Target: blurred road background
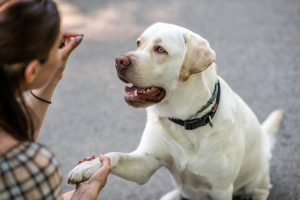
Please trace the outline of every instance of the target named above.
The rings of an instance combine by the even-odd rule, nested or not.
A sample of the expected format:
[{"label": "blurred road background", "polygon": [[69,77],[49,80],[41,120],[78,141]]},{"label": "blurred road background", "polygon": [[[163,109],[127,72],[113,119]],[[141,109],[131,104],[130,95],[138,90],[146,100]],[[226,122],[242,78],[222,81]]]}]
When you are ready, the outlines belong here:
[{"label": "blurred road background", "polygon": [[[177,0],[126,1],[122,0],[57,0],[63,19],[63,29],[81,32],[85,34],[82,44],[75,51],[70,58],[64,76],[55,93],[41,132],[38,141],[49,147],[56,155],[63,169],[64,174],[63,187],[65,192],[75,188],[67,183],[67,175],[78,160],[82,157],[115,151],[128,152],[135,150],[139,143],[146,121],[145,109],[136,110],[129,107],[123,102],[124,90],[125,85],[116,77],[114,67],[114,60],[116,56],[136,48],[135,39],[150,25],[158,21],[177,24],[200,34],[203,38],[207,39],[217,55],[218,74],[239,94],[255,113],[261,123],[270,112],[278,108],[283,108],[285,112],[284,119],[277,136],[277,143],[273,151],[273,158],[271,162],[271,177],[273,186],[269,200],[296,200],[300,199],[300,80],[300,0],[284,0],[246,1],[230,0],[226,1],[192,0],[183,1]],[[148,183],[142,186],[121,179],[111,174],[106,185],[97,199],[110,200],[156,200],[165,193],[173,189],[171,179],[166,169],[162,168],[153,175]]]}]

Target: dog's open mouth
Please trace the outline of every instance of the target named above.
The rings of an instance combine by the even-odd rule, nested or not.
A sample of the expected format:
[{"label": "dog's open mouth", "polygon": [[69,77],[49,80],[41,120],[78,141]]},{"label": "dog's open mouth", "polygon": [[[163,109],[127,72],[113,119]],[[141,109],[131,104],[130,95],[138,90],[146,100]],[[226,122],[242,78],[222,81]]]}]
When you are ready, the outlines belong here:
[{"label": "dog's open mouth", "polygon": [[155,87],[150,87],[146,88],[138,87],[134,85],[133,85],[130,87],[126,86],[125,89],[126,96],[124,98],[127,104],[137,108],[140,107],[147,107],[155,104],[160,102],[165,96],[166,93],[164,89],[163,88]]}]

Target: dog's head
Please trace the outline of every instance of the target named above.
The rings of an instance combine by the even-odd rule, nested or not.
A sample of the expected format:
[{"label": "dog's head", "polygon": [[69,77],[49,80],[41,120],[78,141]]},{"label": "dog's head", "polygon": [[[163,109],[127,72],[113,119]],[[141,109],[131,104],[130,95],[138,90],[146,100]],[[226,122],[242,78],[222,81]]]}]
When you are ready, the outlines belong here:
[{"label": "dog's head", "polygon": [[127,104],[135,108],[147,107],[164,101],[170,98],[171,94],[175,92],[179,85],[188,81],[189,77],[193,74],[200,73],[209,67],[215,60],[215,53],[210,47],[208,42],[198,35],[184,28],[169,24],[161,23],[156,23],[147,29],[137,40],[137,49],[117,57],[115,66],[118,77],[124,82],[134,84],[130,87],[126,86],[125,89],[126,96],[124,98]]}]

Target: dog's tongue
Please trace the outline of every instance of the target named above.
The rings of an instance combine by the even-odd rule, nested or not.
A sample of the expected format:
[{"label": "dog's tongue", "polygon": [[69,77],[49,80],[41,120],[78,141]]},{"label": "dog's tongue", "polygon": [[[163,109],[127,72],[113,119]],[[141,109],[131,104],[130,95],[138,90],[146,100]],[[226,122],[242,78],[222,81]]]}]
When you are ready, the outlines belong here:
[{"label": "dog's tongue", "polygon": [[133,86],[130,87],[126,86],[125,89],[125,93],[128,95],[134,94],[135,90],[137,90],[137,93],[142,93],[148,88],[141,88],[133,85]]}]

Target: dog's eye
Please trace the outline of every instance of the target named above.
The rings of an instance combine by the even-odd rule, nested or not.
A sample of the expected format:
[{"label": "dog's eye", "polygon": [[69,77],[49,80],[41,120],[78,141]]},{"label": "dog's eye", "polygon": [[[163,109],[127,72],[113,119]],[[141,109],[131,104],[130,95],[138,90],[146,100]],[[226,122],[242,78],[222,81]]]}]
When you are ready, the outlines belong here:
[{"label": "dog's eye", "polygon": [[160,47],[159,46],[157,50],[160,52],[164,52],[164,50]]},{"label": "dog's eye", "polygon": [[165,54],[167,54],[169,53],[162,48],[163,47],[157,46],[154,48],[154,51],[157,53]]},{"label": "dog's eye", "polygon": [[140,45],[140,41],[137,41],[137,49]]}]

